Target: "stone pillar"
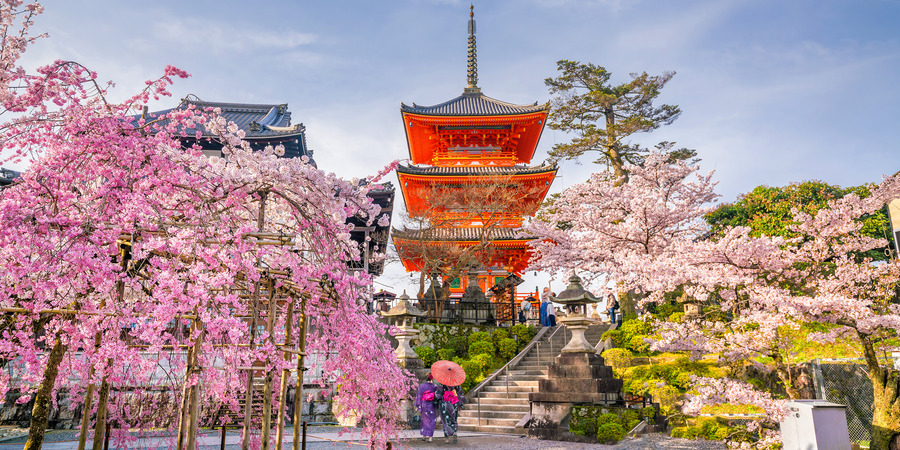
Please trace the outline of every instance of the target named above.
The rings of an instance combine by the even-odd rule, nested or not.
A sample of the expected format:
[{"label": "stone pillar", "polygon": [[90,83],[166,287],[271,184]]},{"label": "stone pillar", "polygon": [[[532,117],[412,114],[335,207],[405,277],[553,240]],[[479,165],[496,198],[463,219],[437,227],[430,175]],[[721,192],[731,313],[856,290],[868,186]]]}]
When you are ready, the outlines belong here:
[{"label": "stone pillar", "polygon": [[417,355],[410,346],[410,342],[418,336],[419,332],[413,327],[404,325],[399,327],[400,332],[394,335],[398,342],[398,346],[394,353],[398,360],[401,360],[413,358],[418,359]]}]

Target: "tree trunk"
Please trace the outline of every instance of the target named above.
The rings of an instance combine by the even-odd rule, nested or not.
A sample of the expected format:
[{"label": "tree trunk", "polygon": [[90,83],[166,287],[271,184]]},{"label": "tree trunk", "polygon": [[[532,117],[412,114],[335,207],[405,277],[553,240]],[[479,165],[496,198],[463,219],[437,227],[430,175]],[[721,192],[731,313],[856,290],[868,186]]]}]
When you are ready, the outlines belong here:
[{"label": "tree trunk", "polygon": [[900,394],[900,371],[894,369],[881,367],[877,372],[869,371],[873,386],[874,400],[874,409],[871,427],[871,450],[900,450]]},{"label": "tree trunk", "polygon": [[607,155],[615,175],[620,180],[616,182],[616,187],[628,182],[628,174],[624,167],[625,162],[619,151],[619,145],[615,132],[611,130],[615,123],[615,115],[614,110],[610,109],[605,112],[606,120],[606,129],[607,143],[606,145]]},{"label": "tree trunk", "polygon": [[879,362],[870,335],[856,330],[859,340],[862,345],[870,379],[873,387],[874,401],[874,408],[871,426],[870,450],[900,450],[900,371],[889,367],[882,366]]},{"label": "tree trunk", "polygon": [[36,395],[31,419],[28,439],[24,447],[25,450],[37,450],[41,448],[43,443],[48,422],[51,397],[55,384],[58,373],[59,366],[67,349],[58,336],[52,348],[47,361],[41,385]]}]

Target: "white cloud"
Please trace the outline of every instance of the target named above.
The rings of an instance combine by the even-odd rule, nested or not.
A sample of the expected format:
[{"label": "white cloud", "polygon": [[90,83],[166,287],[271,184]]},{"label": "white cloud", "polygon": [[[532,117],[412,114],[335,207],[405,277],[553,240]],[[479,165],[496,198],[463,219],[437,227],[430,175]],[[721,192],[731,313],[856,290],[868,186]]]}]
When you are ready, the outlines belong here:
[{"label": "white cloud", "polygon": [[220,55],[232,52],[244,53],[260,51],[283,50],[294,50],[316,42],[317,36],[313,34],[288,31],[279,31],[255,29],[232,26],[227,26],[223,23],[194,19],[170,19],[158,21],[152,24],[152,34],[155,39],[177,44],[184,50],[192,46],[197,50],[207,51],[216,55]]}]

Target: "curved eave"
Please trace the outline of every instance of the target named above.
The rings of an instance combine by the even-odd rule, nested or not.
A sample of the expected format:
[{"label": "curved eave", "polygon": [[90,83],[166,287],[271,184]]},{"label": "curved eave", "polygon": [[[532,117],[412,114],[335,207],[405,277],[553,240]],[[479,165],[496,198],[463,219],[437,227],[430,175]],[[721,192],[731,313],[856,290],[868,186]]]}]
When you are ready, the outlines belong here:
[{"label": "curved eave", "polygon": [[524,174],[506,175],[490,175],[472,176],[449,174],[428,175],[412,174],[401,172],[402,166],[397,169],[397,174],[406,207],[410,214],[422,214],[427,208],[428,203],[424,196],[433,186],[450,185],[458,185],[462,186],[494,181],[500,178],[506,184],[518,184],[527,188],[523,193],[522,201],[517,204],[511,206],[511,210],[517,211],[524,215],[530,216],[534,214],[547,194],[556,176],[557,168],[551,167],[544,171]]},{"label": "curved eave", "polygon": [[[528,246],[529,239],[511,239],[509,240],[496,240],[491,243],[496,249],[489,261],[481,261],[487,265],[493,264],[497,265],[510,266],[514,272],[520,273],[527,269],[531,254],[531,250]],[[406,271],[411,272],[420,271],[422,266],[421,257],[416,255],[410,255],[403,250],[405,245],[418,245],[432,243],[436,245],[443,245],[449,243],[463,247],[478,245],[479,241],[462,240],[456,241],[448,240],[422,241],[407,239],[393,235],[392,238],[397,249],[401,261]]]},{"label": "curved eave", "polygon": [[530,163],[542,134],[549,110],[543,109],[535,112],[503,115],[432,115],[401,111],[410,157],[414,164],[434,164],[435,151],[439,148],[440,142],[438,127],[443,126],[470,126],[476,128],[480,126],[524,126],[523,136],[518,139],[515,151],[517,163]]},{"label": "curved eave", "polygon": [[401,111],[418,114],[437,116],[485,116],[522,114],[549,110],[548,104],[541,105],[536,102],[530,105],[520,105],[502,101],[483,94],[479,88],[473,90],[467,89],[459,96],[439,104],[428,106],[414,104],[411,106],[401,103]]}]

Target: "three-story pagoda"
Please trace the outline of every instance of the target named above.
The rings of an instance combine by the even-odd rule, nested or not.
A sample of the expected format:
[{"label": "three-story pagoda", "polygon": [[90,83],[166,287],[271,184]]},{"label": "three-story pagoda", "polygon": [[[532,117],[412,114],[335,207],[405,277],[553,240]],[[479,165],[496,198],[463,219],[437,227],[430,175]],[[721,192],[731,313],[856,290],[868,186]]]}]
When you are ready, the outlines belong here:
[{"label": "three-story pagoda", "polygon": [[[555,164],[530,166],[550,109],[547,105],[516,105],[485,96],[477,85],[477,68],[474,13],[470,8],[467,85],[461,96],[433,106],[400,104],[411,162],[398,168],[398,178],[408,213],[412,217],[431,217],[434,228],[420,231],[394,231],[393,240],[407,272],[422,271],[426,264],[419,249],[424,245],[451,245],[467,247],[483,244],[486,238],[490,241],[490,251],[482,253],[477,279],[481,289],[485,290],[511,273],[520,274],[528,267],[529,254],[527,243],[529,239],[518,236],[525,217],[534,215],[548,191],[557,171]],[[434,193],[479,188],[488,189],[506,189],[510,195],[500,211],[485,212],[477,195],[468,197],[466,205],[435,205]],[[457,279],[449,281],[451,294],[462,294],[468,281]]]}]

